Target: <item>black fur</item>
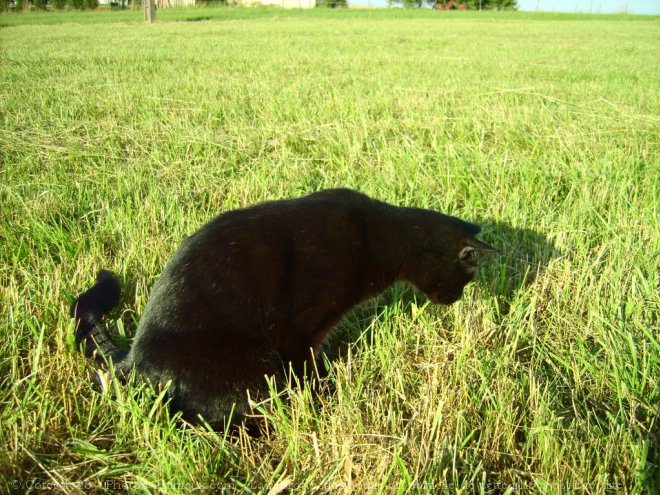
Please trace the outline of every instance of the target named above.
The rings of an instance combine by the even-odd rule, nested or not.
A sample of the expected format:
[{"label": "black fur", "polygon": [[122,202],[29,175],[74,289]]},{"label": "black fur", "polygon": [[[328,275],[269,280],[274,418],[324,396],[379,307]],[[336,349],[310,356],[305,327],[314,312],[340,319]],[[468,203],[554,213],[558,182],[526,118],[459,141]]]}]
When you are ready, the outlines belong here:
[{"label": "black fur", "polygon": [[107,334],[101,323],[102,316],[108,312],[119,302],[121,291],[120,284],[111,272],[102,269],[97,275],[97,283],[90,289],[79,296],[70,309],[70,316],[76,319],[77,325],[75,340],[77,346],[82,346],[86,357],[94,359],[99,364],[103,364],[104,356],[117,362],[124,358],[126,354],[115,347],[109,339]]},{"label": "black fur", "polygon": [[97,348],[114,362],[119,373],[132,369],[152,382],[162,384],[171,381],[172,406],[193,422],[200,416],[214,426],[222,428],[232,408],[238,421],[250,412],[246,394],[257,400],[267,395],[266,376],[282,379],[289,366],[299,374],[326,336],[346,312],[363,301],[377,295],[399,279],[411,282],[434,302],[449,304],[459,299],[465,286],[474,276],[478,256],[495,250],[475,237],[480,227],[433,211],[392,206],[347,189],[322,191],[299,199],[269,202],[221,214],[184,241],[153,287],[129,354],[125,356],[111,345],[98,321],[119,300],[118,281],[108,272],[100,272],[97,284],[79,297],[71,309],[79,323],[76,341],[85,343],[88,357]]}]

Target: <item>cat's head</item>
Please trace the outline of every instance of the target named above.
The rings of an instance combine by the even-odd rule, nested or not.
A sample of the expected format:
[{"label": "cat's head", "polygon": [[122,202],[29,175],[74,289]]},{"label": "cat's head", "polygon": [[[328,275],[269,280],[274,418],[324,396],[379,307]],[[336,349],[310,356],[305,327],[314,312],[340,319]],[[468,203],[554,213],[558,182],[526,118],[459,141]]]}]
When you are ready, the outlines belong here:
[{"label": "cat's head", "polygon": [[404,268],[404,276],[435,303],[450,304],[460,299],[464,288],[474,277],[481,257],[496,253],[496,248],[479,240],[475,237],[481,230],[479,226],[456,218],[431,212],[415,225],[418,232],[416,244],[411,248],[411,255]]}]

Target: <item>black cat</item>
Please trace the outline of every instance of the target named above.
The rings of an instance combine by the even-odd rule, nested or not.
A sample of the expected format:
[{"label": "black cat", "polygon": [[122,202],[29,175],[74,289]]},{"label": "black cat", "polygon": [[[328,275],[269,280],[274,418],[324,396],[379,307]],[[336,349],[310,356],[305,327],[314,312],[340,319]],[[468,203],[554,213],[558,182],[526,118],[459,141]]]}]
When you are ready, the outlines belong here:
[{"label": "black cat", "polygon": [[155,384],[170,383],[171,405],[190,421],[196,421],[200,415],[215,428],[223,428],[232,410],[234,421],[240,422],[249,411],[247,391],[254,400],[268,395],[265,375],[282,379],[289,366],[298,374],[332,328],[352,307],[378,294],[400,279],[412,283],[434,302],[448,304],[456,302],[475,273],[479,256],[496,250],[474,237],[481,229],[476,225],[429,210],[391,206],[346,188],[319,192],[302,198],[269,202],[221,214],[184,241],[153,287],[130,351],[124,354],[111,343],[99,321],[119,300],[120,288],[117,279],[108,271],[99,272],[96,285],[78,297],[70,310],[77,323],[76,343],[84,343],[86,355],[104,363],[97,351],[114,361],[116,371],[122,374],[132,369]]}]

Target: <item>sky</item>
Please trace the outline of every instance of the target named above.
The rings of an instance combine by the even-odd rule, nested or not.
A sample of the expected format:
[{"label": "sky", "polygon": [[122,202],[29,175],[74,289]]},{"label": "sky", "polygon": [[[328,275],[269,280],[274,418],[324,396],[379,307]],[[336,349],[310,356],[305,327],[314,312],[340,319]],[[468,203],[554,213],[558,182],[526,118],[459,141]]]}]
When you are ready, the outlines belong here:
[{"label": "sky", "polygon": [[598,13],[620,13],[625,12],[631,14],[651,14],[660,15],[660,0],[518,0],[519,10],[524,11],[571,12]]},{"label": "sky", "polygon": [[[651,14],[660,15],[660,0],[518,0],[519,10],[524,11],[568,12],[603,13],[616,13],[625,12],[633,14]],[[347,0],[351,6],[376,7],[384,7],[388,6],[387,0]]]}]

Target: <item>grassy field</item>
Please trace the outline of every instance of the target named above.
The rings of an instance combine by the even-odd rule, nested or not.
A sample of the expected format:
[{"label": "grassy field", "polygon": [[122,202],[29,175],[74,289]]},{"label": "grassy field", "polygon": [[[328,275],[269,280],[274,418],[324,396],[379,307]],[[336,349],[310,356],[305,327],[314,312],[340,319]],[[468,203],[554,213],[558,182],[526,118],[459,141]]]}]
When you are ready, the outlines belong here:
[{"label": "grassy field", "polygon": [[[659,486],[660,276],[660,22],[654,18],[472,13],[201,9],[159,12],[157,25],[142,25],[140,12],[0,15],[0,203],[0,493],[45,492],[226,493],[654,493]],[[115,270],[126,290],[121,305],[108,321],[111,330],[129,341],[155,278],[183,238],[219,212],[267,199],[297,196],[335,185],[352,187],[389,202],[437,209],[484,225],[482,238],[501,247],[460,301],[451,307],[435,306],[403,285],[351,313],[336,332],[342,355],[334,360],[329,380],[335,390],[316,400],[307,388],[291,387],[261,406],[272,427],[263,438],[232,437],[197,428],[180,428],[156,392],[137,382],[101,394],[92,383],[92,372],[74,348],[68,307],[75,294],[90,285],[98,268]]]}]

